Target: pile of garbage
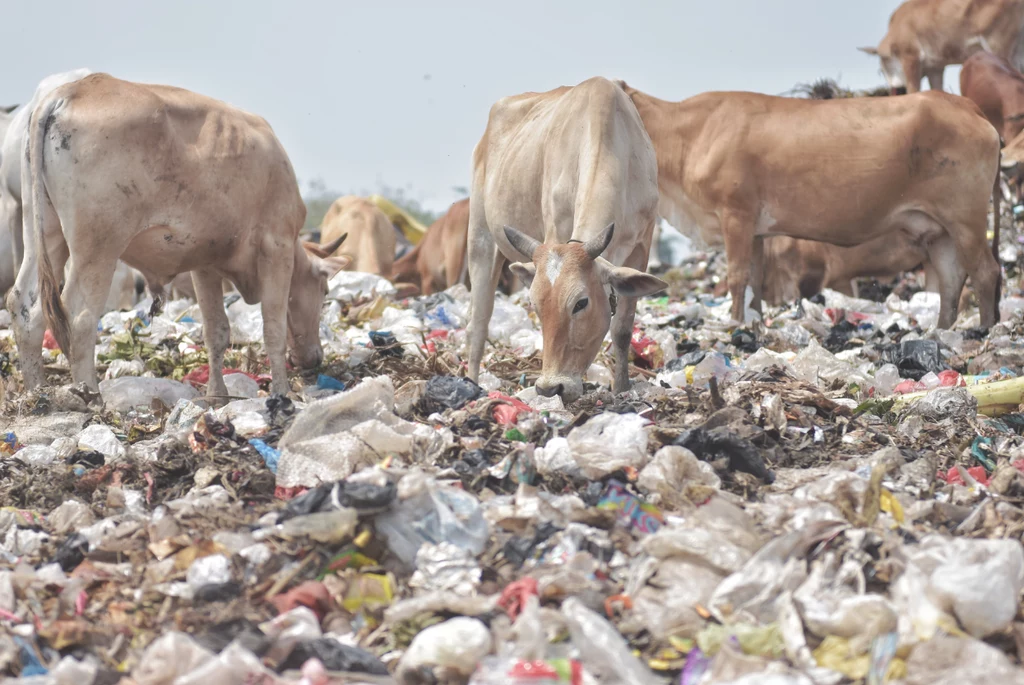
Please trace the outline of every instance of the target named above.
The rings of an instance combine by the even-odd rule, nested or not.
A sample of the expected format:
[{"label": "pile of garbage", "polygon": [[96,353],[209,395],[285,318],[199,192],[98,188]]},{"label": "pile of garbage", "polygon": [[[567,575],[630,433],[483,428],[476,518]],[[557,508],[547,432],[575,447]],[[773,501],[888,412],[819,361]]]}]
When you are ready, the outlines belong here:
[{"label": "pile of garbage", "polygon": [[97,359],[104,375],[98,395],[68,383],[67,360],[47,337],[48,388],[23,392],[8,317],[0,315],[0,669],[14,683],[60,685],[244,683],[703,684],[963,683],[1010,684],[1024,680],[1024,546],[1024,302],[1014,267],[1018,243],[1007,256],[1001,324],[982,332],[976,310],[963,311],[953,331],[937,330],[938,296],[898,283],[871,301],[828,291],[743,325],[729,321],[730,299],[719,294],[723,262],[699,253],[668,274],[670,295],[640,302],[631,349],[633,389],[612,395],[609,351],[589,369],[585,395],[570,405],[534,392],[543,339],[526,293],[497,297],[480,384],[466,380],[463,356],[469,297],[461,285],[434,296],[398,301],[390,283],[365,273],[335,276],[322,325],[326,364],[309,376],[293,376],[293,393],[270,396],[259,308],[226,298],[232,334],[226,402],[203,400],[208,375],[199,308],[181,299],[150,318],[148,301],[102,319]]}]

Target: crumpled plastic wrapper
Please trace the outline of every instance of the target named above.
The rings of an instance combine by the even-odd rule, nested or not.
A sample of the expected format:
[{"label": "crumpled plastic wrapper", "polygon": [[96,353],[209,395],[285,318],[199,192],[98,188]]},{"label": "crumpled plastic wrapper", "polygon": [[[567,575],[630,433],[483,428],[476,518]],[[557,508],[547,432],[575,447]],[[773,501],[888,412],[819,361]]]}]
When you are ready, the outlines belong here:
[{"label": "crumpled plastic wrapper", "polygon": [[960,387],[936,388],[909,406],[904,413],[904,417],[919,416],[928,421],[937,422],[950,417],[972,417],[977,414],[978,404],[977,400],[967,389]]},{"label": "crumpled plastic wrapper", "polygon": [[481,568],[470,552],[447,542],[436,544],[424,543],[416,554],[416,570],[409,582],[410,586],[426,591],[453,592],[464,595],[475,594],[481,580]]}]

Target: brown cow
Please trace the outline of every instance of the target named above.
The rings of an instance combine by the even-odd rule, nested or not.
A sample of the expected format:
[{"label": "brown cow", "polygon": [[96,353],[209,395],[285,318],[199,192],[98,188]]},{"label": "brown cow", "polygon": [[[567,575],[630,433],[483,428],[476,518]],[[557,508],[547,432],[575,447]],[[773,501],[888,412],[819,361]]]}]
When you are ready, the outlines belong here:
[{"label": "brown cow", "polygon": [[442,291],[458,283],[461,277],[465,258],[469,219],[469,198],[454,202],[447,212],[431,224],[420,243],[393,264],[394,280],[417,284],[424,295]]},{"label": "brown cow", "polygon": [[478,377],[500,270],[506,259],[526,258],[526,262],[512,264],[512,271],[530,286],[530,297],[540,318],[543,338],[543,368],[535,387],[539,393],[572,401],[583,392],[583,376],[597,355],[610,325],[616,358],[613,391],[628,390],[628,354],[637,297],[664,290],[666,283],[643,272],[647,265],[658,202],[656,156],[635,107],[617,86],[604,78],[592,78],[578,85],[504,98],[492,106],[485,131],[474,151],[468,249],[472,296],[469,374],[474,381]]},{"label": "brown cow", "polygon": [[[24,259],[9,300],[26,386],[35,387],[44,381],[41,354],[45,315],[62,350],[69,356],[73,380],[97,388],[94,353],[98,320],[119,258],[138,270],[159,291],[179,273],[192,270],[202,314],[211,372],[208,393],[226,396],[222,373],[223,356],[229,342],[229,324],[223,305],[222,277],[232,280],[247,303],[262,302],[264,339],[270,361],[273,392],[288,392],[286,358],[304,369],[321,363],[323,353],[319,338],[320,315],[329,278],[341,265],[309,254],[298,239],[306,211],[289,157],[265,120],[204,96],[173,87],[131,83],[103,74],[94,74],[52,90],[32,113],[22,182],[27,231]],[[70,271],[61,296],[57,276],[70,258]]]},{"label": "brown cow", "polygon": [[661,215],[704,245],[725,245],[733,318],[742,321],[745,288],[753,285],[755,310],[761,303],[763,237],[783,235],[852,247],[901,231],[910,240],[924,245],[941,283],[940,327],[952,326],[965,278],[970,275],[981,304],[981,324],[991,327],[998,318],[999,268],[986,243],[988,201],[998,172],[999,137],[972,101],[937,91],[900,97],[808,100],[738,92],[710,92],[676,103],[659,100],[622,84],[641,116],[657,152]]},{"label": "brown cow", "polygon": [[348,268],[354,271],[376,274],[385,278],[391,279],[396,247],[396,231],[390,220],[376,205],[361,197],[349,195],[337,198],[328,210],[321,224],[321,245],[326,245],[347,234],[347,238],[335,254],[350,258],[351,262]]},{"label": "brown cow", "polygon": [[943,71],[947,65],[962,64],[977,51],[990,51],[1020,68],[1024,67],[1024,0],[908,0],[897,8],[891,16],[887,33],[877,48],[858,48],[880,58],[882,71],[892,89],[906,87],[908,93],[919,92],[921,78],[926,75],[932,90],[943,90]]},{"label": "brown cow", "polygon": [[[465,260],[469,220],[469,198],[453,203],[448,211],[431,225],[420,243],[393,264],[393,280],[397,283],[402,282],[418,288],[425,295],[442,291],[467,280]],[[510,295],[518,286],[518,281],[506,265],[502,270],[498,288]]]},{"label": "brown cow", "polygon": [[[774,306],[810,297],[827,288],[852,296],[856,295],[854,280],[858,278],[888,278],[927,264],[928,252],[924,245],[916,242],[903,232],[895,232],[856,246],[844,247],[825,243],[779,236],[765,239],[763,300]],[[928,280],[931,287],[936,289],[937,285],[934,275]]]},{"label": "brown cow", "polygon": [[1000,134],[1004,142],[1011,142],[1024,128],[1024,76],[1006,61],[987,52],[980,52],[971,56],[965,63],[960,74],[960,84],[961,94],[975,102]]}]

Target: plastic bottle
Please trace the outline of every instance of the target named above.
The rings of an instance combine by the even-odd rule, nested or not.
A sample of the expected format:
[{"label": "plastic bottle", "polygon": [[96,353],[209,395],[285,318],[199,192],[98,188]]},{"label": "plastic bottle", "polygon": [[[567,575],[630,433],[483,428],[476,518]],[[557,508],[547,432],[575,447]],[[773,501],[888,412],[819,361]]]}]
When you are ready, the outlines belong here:
[{"label": "plastic bottle", "polygon": [[888,363],[880,367],[874,374],[874,379],[876,395],[883,396],[892,394],[896,385],[901,381],[897,367],[894,364]]}]

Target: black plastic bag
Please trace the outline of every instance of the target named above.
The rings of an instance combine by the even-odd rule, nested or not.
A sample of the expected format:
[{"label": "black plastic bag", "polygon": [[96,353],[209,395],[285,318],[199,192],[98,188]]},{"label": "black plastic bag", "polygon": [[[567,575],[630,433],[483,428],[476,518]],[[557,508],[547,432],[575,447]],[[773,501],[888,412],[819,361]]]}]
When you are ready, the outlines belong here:
[{"label": "black plastic bag", "polygon": [[748,473],[769,484],[775,481],[775,473],[768,469],[760,452],[750,441],[737,436],[724,427],[720,427],[710,430],[701,428],[685,431],[672,443],[686,448],[693,452],[697,457],[705,461],[712,461],[722,458],[728,458],[730,470]]}]

